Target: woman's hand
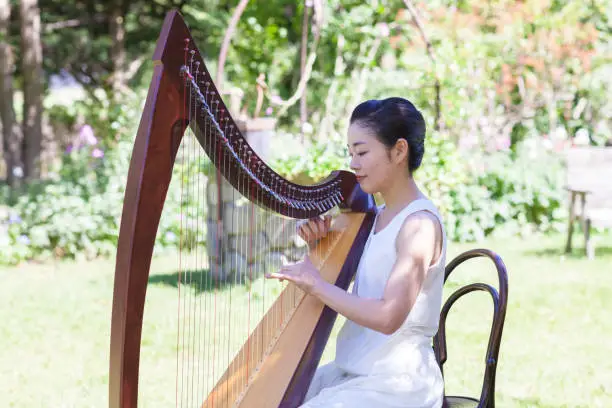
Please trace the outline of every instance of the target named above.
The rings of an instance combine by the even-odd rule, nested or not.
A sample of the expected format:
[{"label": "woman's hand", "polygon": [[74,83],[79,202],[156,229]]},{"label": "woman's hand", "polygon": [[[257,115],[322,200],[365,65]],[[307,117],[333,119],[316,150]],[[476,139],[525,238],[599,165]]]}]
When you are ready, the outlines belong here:
[{"label": "woman's hand", "polygon": [[306,293],[311,294],[326,282],[321,276],[319,272],[310,260],[307,255],[303,261],[296,263],[282,266],[279,272],[266,274],[266,278],[273,279],[279,279],[281,282],[285,280],[292,282]]},{"label": "woman's hand", "polygon": [[331,225],[331,216],[327,215],[322,218],[320,217],[312,218],[304,222],[304,220],[298,224],[297,231],[298,235],[311,246],[314,243],[327,235]]}]

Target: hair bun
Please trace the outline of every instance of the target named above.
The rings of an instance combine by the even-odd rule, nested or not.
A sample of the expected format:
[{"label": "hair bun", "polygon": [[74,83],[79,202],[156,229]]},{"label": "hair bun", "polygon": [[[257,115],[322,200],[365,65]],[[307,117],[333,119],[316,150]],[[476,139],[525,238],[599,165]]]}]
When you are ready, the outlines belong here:
[{"label": "hair bun", "polygon": [[423,116],[415,106],[408,100],[400,97],[392,97],[381,100],[372,99],[361,103],[354,109],[350,119],[350,124],[358,121],[373,130],[379,140],[389,148],[393,147],[400,138],[406,140],[409,145],[409,161],[408,166],[411,173],[419,167],[424,153],[424,140],[426,132],[426,125]]}]

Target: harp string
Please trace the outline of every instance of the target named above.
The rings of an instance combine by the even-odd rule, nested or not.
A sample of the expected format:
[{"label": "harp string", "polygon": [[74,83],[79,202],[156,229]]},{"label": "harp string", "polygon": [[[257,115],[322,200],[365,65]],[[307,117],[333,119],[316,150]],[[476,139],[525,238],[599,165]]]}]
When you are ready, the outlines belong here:
[{"label": "harp string", "polygon": [[[257,239],[255,226],[256,220],[255,206],[254,202],[255,198],[255,184],[253,180],[249,179],[248,183],[249,191],[249,197],[250,203],[248,204],[249,214],[248,238],[249,244],[247,262],[247,271],[249,283],[248,285],[249,291],[249,301],[248,322],[247,331],[251,332],[252,328],[256,327],[254,323],[257,318],[254,302],[255,274],[254,266],[256,245],[257,245]],[[246,378],[248,379],[254,371],[255,366],[257,362],[254,357],[258,355],[257,353],[258,349],[257,336],[253,336],[249,344],[249,348],[247,355],[249,356],[247,368]],[[250,150],[246,157],[249,168],[253,169],[253,162]]]},{"label": "harp string", "polygon": [[[202,253],[203,247],[199,244],[204,241],[200,236],[200,221],[203,227],[206,222],[206,215],[201,207],[200,200],[206,202],[206,198],[202,192],[206,193],[205,187],[201,187],[205,180],[202,176],[203,166],[205,163],[205,158],[202,149],[197,148],[198,153],[198,163],[196,167],[198,170],[198,176],[197,209],[198,213],[197,220],[197,227],[196,239],[197,243],[196,252],[199,256],[199,260],[200,264],[197,269],[199,273],[199,281],[197,293],[198,310],[197,339],[197,345],[198,349],[196,358],[197,376],[195,390],[194,403],[201,399],[202,386],[200,383],[201,379],[202,353],[202,329],[203,325],[202,300],[203,294],[207,289],[203,286],[206,267],[205,258]],[[204,130],[198,126],[194,126],[196,133],[200,135],[195,139],[204,139]],[[196,64],[196,84],[200,84],[199,60]],[[200,117],[202,113],[197,105],[194,114],[194,120]],[[202,222],[200,219],[200,213],[202,213]],[[197,146],[197,141],[194,140],[194,144]]]},{"label": "harp string", "polygon": [[[232,310],[233,286],[235,285],[230,285],[230,291],[228,300],[227,317],[228,322],[227,326],[228,330],[227,339],[227,350],[225,354],[225,360],[223,366],[227,367],[231,361],[232,339],[232,332],[233,334],[232,325],[233,321],[232,316],[233,315]],[[223,162],[223,168],[225,172],[229,171],[226,165],[229,159],[225,154]],[[232,216],[229,221],[230,229],[231,231],[235,227],[234,220],[234,215],[232,212]],[[229,386],[230,385],[226,384],[225,389],[225,399],[229,401]],[[231,191],[232,198],[232,202],[235,203],[236,201],[236,190],[232,188]],[[233,136],[233,124],[230,127],[230,136]],[[234,256],[234,262],[237,261],[237,256]]]},{"label": "harp string", "polygon": [[[199,292],[200,307],[205,309],[200,311],[199,321],[200,329],[205,334],[199,340],[201,351],[198,355],[198,377],[202,377],[198,382],[197,398],[194,402],[194,406],[202,401],[206,377],[206,373],[203,369],[205,364],[205,353],[207,348],[205,343],[206,325],[206,305],[205,301],[208,291],[207,279],[213,267],[209,261],[205,246],[207,230],[210,227],[208,221],[209,214],[205,210],[208,200],[208,192],[206,187],[209,175],[205,175],[205,170],[208,160],[202,148],[198,145],[201,160],[198,166],[203,175],[201,178],[202,188],[198,193],[198,207],[203,212],[202,221],[202,238],[199,245],[200,249],[201,269],[201,279],[204,285]],[[208,144],[208,136],[206,126],[202,127],[198,126],[199,138],[204,144]],[[204,117],[204,113],[199,103],[197,114],[199,119]],[[199,86],[203,85],[205,81],[205,76],[202,72],[201,79],[197,82]]]},{"label": "harp string", "polygon": [[[183,103],[193,132],[188,131],[183,141],[181,160],[190,161],[189,165],[182,165],[181,184],[181,240],[179,254],[178,293],[179,328],[177,332],[177,386],[177,402],[191,406],[207,401],[206,406],[216,407],[215,397],[229,401],[241,393],[290,316],[305,294],[293,284],[263,278],[265,272],[271,272],[287,261],[296,262],[305,248],[283,245],[286,249],[276,249],[274,255],[266,248],[272,239],[289,244],[295,231],[295,221],[284,215],[262,217],[262,211],[256,203],[261,201],[264,194],[274,191],[285,200],[312,206],[323,198],[323,189],[303,202],[304,190],[292,186],[273,174],[259,161],[251,161],[252,153],[228,122],[229,113],[220,109],[218,97],[209,88],[210,80],[204,72],[199,73],[199,64],[193,65],[193,57],[186,66],[189,70],[184,83],[189,99]],[[224,194],[216,194],[216,214],[210,214],[200,208],[210,191],[202,187],[202,161],[209,163],[200,143],[207,147],[214,156],[216,165],[208,177],[216,176],[216,189]],[[222,240],[223,227],[234,231],[246,231],[235,236],[230,244],[232,251],[226,251],[215,241],[206,244],[215,246],[215,257],[204,256],[201,235]],[[237,190],[246,193],[244,198],[235,188],[225,189],[223,174],[228,175],[230,170],[238,171]],[[238,381],[222,381],[224,389],[210,394],[222,377],[238,374]],[[274,200],[273,213],[281,214],[282,200]],[[223,197],[229,190],[231,197],[226,211]],[[272,230],[272,225],[281,230],[266,236],[260,232]],[[321,248],[316,247],[316,259],[322,259]],[[210,229],[217,229],[216,234],[201,226],[200,221]],[[184,150],[189,142],[188,155]],[[195,197],[197,205],[190,201]]]},{"label": "harp string", "polygon": [[[189,205],[194,213],[192,218],[196,233],[192,233],[192,246],[190,247],[194,254],[194,266],[192,269],[192,282],[190,292],[190,337],[190,349],[189,360],[191,369],[189,371],[190,393],[189,391],[187,405],[191,406],[195,398],[196,385],[195,384],[196,377],[195,372],[198,364],[196,339],[199,326],[199,322],[197,318],[197,310],[199,293],[197,277],[201,267],[199,263],[198,251],[199,247],[198,243],[199,221],[199,205]],[[198,128],[194,126],[191,133],[191,143],[193,161],[191,165],[193,182],[192,193],[188,198],[191,201],[199,202],[200,176],[200,171],[197,165],[199,161],[200,151],[197,142]],[[198,108],[197,101],[194,94],[192,98],[192,109],[190,112],[190,121],[196,121]],[[195,75],[195,80],[197,84],[198,72],[197,64],[193,62],[194,58],[193,51],[192,56],[191,68]]]},{"label": "harp string", "polygon": [[[213,234],[215,242],[210,244],[215,245],[216,250],[215,265],[216,270],[211,277],[211,283],[213,287],[213,294],[210,298],[210,310],[213,314],[209,320],[210,324],[210,334],[207,346],[210,350],[209,355],[209,371],[208,375],[213,382],[214,380],[217,362],[216,360],[217,354],[217,349],[214,345],[217,343],[218,335],[218,321],[217,312],[218,296],[219,276],[222,272],[222,246],[223,244],[222,239],[223,201],[223,197],[221,193],[223,189],[222,184],[221,171],[218,164],[216,168],[217,210],[217,217],[215,225],[217,233]],[[222,160],[221,145],[218,134],[212,128],[212,119],[208,117],[208,122],[211,123],[210,136],[214,144],[213,153],[216,157],[217,164]],[[213,109],[215,117],[218,112],[218,106],[212,94],[209,106]]]},{"label": "harp string", "polygon": [[[185,264],[184,279],[184,287],[182,303],[183,307],[181,314],[182,336],[182,344],[181,361],[182,365],[181,378],[181,406],[187,405],[185,399],[187,395],[189,385],[186,379],[189,378],[189,363],[188,359],[189,337],[188,331],[190,327],[188,320],[188,312],[190,308],[189,296],[191,280],[191,259],[189,259],[189,248],[191,244],[191,234],[189,234],[191,213],[190,207],[184,205],[188,200],[192,188],[191,167],[191,157],[193,152],[190,141],[190,129],[188,128],[184,137],[184,141],[186,145],[186,155],[183,159],[183,166],[185,170],[186,186],[185,194],[181,197],[181,201],[180,205],[185,207],[186,212],[185,223],[185,238],[186,244],[184,248],[185,253],[183,256],[186,260]],[[188,96],[186,117],[189,121],[191,114],[193,97],[189,92]]]},{"label": "harp string", "polygon": [[[199,333],[200,323],[198,313],[199,309],[200,289],[199,277],[201,276],[201,266],[199,252],[200,206],[196,205],[194,209],[194,220],[195,232],[192,239],[193,244],[192,249],[194,253],[194,272],[192,288],[190,291],[192,298],[192,313],[191,320],[192,324],[191,337],[191,354],[190,359],[191,363],[190,378],[190,384],[191,382],[188,405],[192,405],[196,398],[198,376],[197,371],[199,363]],[[193,194],[189,199],[199,203],[200,191],[200,183],[201,175],[199,166],[201,155],[200,150],[197,145],[197,139],[200,132],[196,125],[192,129],[192,142],[193,158],[194,162],[192,163],[194,183]],[[194,95],[193,100],[193,108],[190,115],[190,122],[197,120],[198,112],[198,105],[197,100]],[[196,61],[192,66],[195,82],[198,83],[199,69],[199,65]]]},{"label": "harp string", "polygon": [[[215,378],[218,363],[217,359],[218,351],[218,347],[215,346],[217,343],[219,335],[219,326],[221,323],[219,318],[218,320],[218,296],[219,278],[223,268],[221,256],[218,262],[218,272],[214,277],[215,293],[214,297],[213,318],[213,340],[209,345],[212,349],[213,360],[211,377]],[[224,218],[224,207],[223,196],[221,193],[218,198],[218,210],[219,218],[218,222],[219,228],[217,236],[217,239],[220,244],[218,250],[221,254],[222,252],[223,239],[222,241],[223,234],[222,221]],[[214,134],[215,140],[217,144],[217,159],[219,163],[223,160],[223,147],[220,138],[223,135]],[[217,170],[218,191],[223,190],[220,165]],[[218,119],[219,109],[219,103],[215,95],[213,103],[213,108],[215,111],[214,117]]]},{"label": "harp string", "polygon": [[[253,212],[252,201],[245,205],[246,228],[248,233],[245,237],[246,262],[244,274],[246,286],[248,290],[248,304],[246,318],[247,337],[248,335],[247,346],[245,351],[246,369],[243,381],[245,386],[250,376],[250,371],[252,367],[253,345],[253,338],[249,336],[251,332],[252,304],[253,289],[252,268],[249,262],[252,258],[253,242]],[[248,199],[253,200],[252,193],[253,185],[250,179],[246,177],[245,184]],[[245,145],[243,159],[247,167],[250,167],[250,150]]]},{"label": "harp string", "polygon": [[[188,326],[187,331],[186,368],[186,376],[185,380],[186,386],[186,406],[190,405],[191,390],[193,389],[191,382],[192,377],[191,373],[193,369],[193,361],[192,332],[194,320],[192,316],[193,307],[194,289],[193,281],[194,268],[197,268],[197,258],[194,264],[192,263],[188,273],[189,277],[188,291],[186,291],[188,298],[188,305],[186,322]],[[195,145],[193,135],[193,129],[189,132],[190,152],[188,172],[190,189],[186,198],[188,205],[191,198],[194,194],[196,178],[196,175],[193,169],[193,164],[195,160]],[[191,231],[193,227],[194,210],[191,206],[187,206],[191,212],[189,222],[189,241],[190,239],[189,251],[191,252],[194,247],[193,235]],[[189,117],[190,123],[193,119],[193,112],[195,108],[195,98],[190,91],[190,104]],[[193,73],[193,50],[191,52],[190,69]]]},{"label": "harp string", "polygon": [[[210,346],[213,342],[214,336],[214,315],[211,319],[210,313],[214,305],[214,298],[216,295],[216,286],[213,280],[215,276],[219,273],[219,247],[216,241],[218,235],[213,232],[208,232],[208,237],[214,237],[212,242],[207,242],[207,245],[213,245],[215,249],[215,253],[208,258],[208,268],[204,271],[205,277],[206,290],[201,294],[204,298],[205,309],[204,320],[203,324],[205,333],[203,341],[203,346],[205,351],[200,362],[202,366],[204,383],[208,386],[212,380],[213,362],[212,349]],[[213,132],[210,127],[210,119],[205,113],[203,107],[202,110],[204,139],[204,145],[213,146],[213,155],[217,150]],[[218,231],[219,221],[219,210],[214,213],[207,215],[207,228]],[[205,97],[209,97],[209,82],[205,78]],[[221,204],[220,195],[216,194],[216,208],[218,209]],[[208,100],[207,102],[212,106],[212,101]],[[209,188],[217,185],[209,184]],[[214,176],[218,178],[218,171]],[[208,176],[213,178],[213,173]]]},{"label": "harp string", "polygon": [[[261,305],[261,314],[265,320],[264,320],[263,324],[264,324],[260,341],[263,353],[264,342],[269,329],[267,323],[267,319],[265,315],[265,308],[266,304],[268,285],[266,285],[266,279],[261,279],[262,304]],[[257,264],[260,269],[258,272],[258,276],[261,277],[265,273],[266,263],[266,257],[270,251],[267,251],[260,255],[260,260]],[[261,164],[259,162],[257,171],[258,177],[263,180],[263,176]],[[263,220],[261,228],[265,231],[268,225],[263,225]],[[258,199],[263,199],[261,192]],[[264,240],[264,236],[259,236],[262,241]],[[265,219],[265,222],[268,223],[270,219]],[[263,246],[263,242],[260,244]]]},{"label": "harp string", "polygon": [[[248,240],[247,253],[247,265],[246,265],[248,276],[248,290],[249,294],[248,299],[247,328],[247,333],[251,333],[252,304],[253,272],[252,268],[253,250],[254,218],[254,205],[252,201],[253,199],[254,184],[251,180],[247,180],[248,195],[251,202],[248,206],[249,213],[248,226],[248,234],[246,239]],[[252,354],[254,351],[253,337],[248,340],[248,345],[246,353],[247,354],[246,379],[250,378],[250,371],[252,367]],[[250,152],[248,152],[246,158],[247,162],[247,166],[251,166],[250,159]]]},{"label": "harp string", "polygon": [[[178,301],[177,304],[177,345],[176,368],[176,392],[175,403],[178,408],[179,404],[179,395],[182,401],[182,395],[180,391],[182,384],[180,380],[179,374],[182,368],[179,363],[180,361],[181,348],[179,347],[181,338],[180,339],[181,297],[181,288],[182,270],[183,264],[182,260],[183,234],[183,224],[184,220],[183,211],[183,206],[180,204],[179,251],[179,264],[177,276]],[[184,117],[187,111],[186,107],[187,103],[186,98],[187,98],[186,85],[184,82],[183,87],[183,103],[182,116]],[[181,180],[180,196],[182,201],[184,190],[184,166],[181,166],[180,176]],[[186,43],[184,50],[184,62],[187,62],[188,43]],[[181,156],[184,156],[185,147],[184,140],[181,144]],[[186,123],[181,131],[185,134],[186,127]]]},{"label": "harp string", "polygon": [[[202,320],[201,313],[202,311],[201,304],[203,289],[202,285],[204,268],[203,259],[201,255],[200,234],[200,222],[201,208],[200,200],[202,197],[202,166],[202,149],[200,149],[196,141],[202,137],[202,130],[197,126],[193,127],[195,133],[194,142],[194,148],[196,152],[197,162],[194,166],[196,170],[197,179],[197,190],[195,194],[196,202],[196,230],[195,239],[196,269],[198,273],[199,282],[194,287],[195,304],[194,307],[194,352],[192,376],[192,401],[196,401],[199,397],[200,387],[201,344],[201,336]],[[194,104],[195,104],[192,121],[196,121],[200,114],[199,106],[194,96]],[[195,62],[195,83],[199,85],[199,62]]]},{"label": "harp string", "polygon": [[[190,246],[190,252],[195,250],[195,255],[194,264],[190,269],[189,301],[188,318],[189,325],[188,334],[187,362],[188,366],[187,377],[187,386],[188,392],[186,396],[186,405],[190,407],[194,388],[193,384],[195,364],[195,349],[193,341],[195,338],[195,311],[197,290],[194,279],[194,274],[197,270],[199,266],[197,262],[197,242],[192,232],[190,231],[190,238],[192,244]],[[191,201],[196,195],[196,188],[199,177],[199,173],[195,165],[198,153],[196,147],[195,133],[198,129],[192,127],[189,137],[191,154],[190,157],[190,178],[191,190],[187,200]],[[197,230],[197,213],[197,206],[189,206],[192,212],[190,230],[195,226]],[[191,98],[190,121],[195,120],[196,100],[192,92]],[[193,50],[190,63],[190,68],[193,73]]]},{"label": "harp string", "polygon": [[[241,327],[243,328],[248,327],[248,312],[250,305],[250,292],[245,271],[237,268],[241,278],[241,286],[247,288],[247,296],[246,313],[241,313],[242,318]],[[248,328],[247,330],[247,342],[246,347],[242,349],[241,356],[242,362],[241,366],[245,367],[248,363],[250,343],[248,337]],[[240,236],[242,250],[239,252],[243,255],[247,253],[248,237],[244,234]],[[248,212],[241,208],[238,214],[241,217],[240,228],[248,223]],[[245,371],[241,369],[240,384],[240,389],[244,389],[246,381]],[[247,149],[245,144],[241,143],[240,146],[240,159],[245,162],[244,158]],[[245,191],[245,189],[248,185],[248,180],[245,176],[241,178],[242,183],[241,191]],[[242,262],[236,266],[245,266]]]},{"label": "harp string", "polygon": [[[189,194],[189,170],[185,163],[188,160],[190,152],[188,144],[188,127],[186,131],[187,137],[183,137],[183,151],[184,155],[181,158],[181,175],[185,184],[180,199],[180,205],[184,213],[181,220],[183,232],[183,245],[180,256],[184,259],[181,274],[181,283],[182,289],[180,293],[180,300],[181,308],[179,318],[179,326],[181,343],[180,344],[180,364],[181,368],[180,375],[180,406],[183,406],[185,381],[184,382],[186,368],[185,359],[185,342],[186,336],[185,313],[187,306],[187,296],[189,276],[188,275],[188,267],[189,261],[184,252],[189,245],[188,238],[188,230],[189,226],[188,222],[189,214],[188,208],[184,207],[185,196]],[[188,119],[191,101],[191,96],[187,94],[184,116]]]},{"label": "harp string", "polygon": [[[188,395],[189,389],[188,377],[189,379],[189,343],[190,339],[189,332],[191,326],[189,323],[189,311],[191,310],[190,293],[190,288],[192,277],[192,265],[186,253],[187,262],[184,279],[185,285],[182,314],[181,318],[182,324],[182,350],[181,354],[182,360],[181,383],[181,406],[189,404],[185,399]],[[181,207],[183,207],[191,193],[193,181],[191,175],[191,163],[193,151],[192,144],[190,138],[192,132],[188,129],[184,137],[184,142],[187,146],[187,155],[183,159],[183,168],[187,169],[185,175],[187,187],[185,193],[181,198]],[[185,250],[187,253],[192,244],[189,232],[191,225],[190,220],[192,215],[190,206],[186,206],[186,236],[187,244]],[[191,114],[193,107],[193,97],[188,86],[187,120],[191,120]]]},{"label": "harp string", "polygon": [[[207,363],[210,361],[210,348],[209,348],[211,333],[211,319],[209,318],[211,299],[210,292],[214,290],[212,281],[212,277],[215,273],[216,263],[214,257],[207,257],[208,262],[207,267],[203,269],[204,289],[200,296],[204,298],[202,302],[204,303],[204,311],[201,324],[204,332],[202,343],[203,352],[199,360],[201,367],[203,384],[208,383],[210,375]],[[201,111],[197,114],[203,118],[203,127],[201,130],[203,134],[202,139],[205,146],[210,144],[210,136],[208,127],[209,123],[209,119]],[[216,228],[216,219],[215,214],[206,214],[207,229],[212,229]],[[211,232],[207,232],[207,236],[211,236]],[[206,87],[206,96],[208,93],[208,87]],[[200,389],[200,394],[204,391]],[[213,242],[208,245],[213,245]]]},{"label": "harp string", "polygon": [[[227,339],[227,353],[223,353],[221,349],[219,355],[223,354],[224,359],[231,349],[231,337],[229,333],[229,329],[231,326],[231,321],[232,312],[231,308],[232,304],[232,285],[230,285],[227,306],[228,311],[226,315],[224,309],[224,316],[227,316],[227,322],[225,322],[224,326],[227,326],[228,330]],[[227,166],[229,158],[224,152],[222,160],[222,165],[223,171],[227,173],[229,170]],[[229,133],[227,126],[228,122],[226,117],[226,123],[224,131],[225,133],[225,137],[229,139],[232,133],[233,125],[230,126]],[[220,373],[223,366],[227,366],[228,362],[226,360],[224,363],[220,363]],[[234,189],[231,189],[232,199],[234,203],[235,195]],[[233,224],[233,213],[230,219],[230,224]],[[225,341],[219,343],[225,344]],[[227,278],[224,279],[227,281]]]},{"label": "harp string", "polygon": [[[286,285],[283,281],[283,285],[281,295],[280,310],[277,316],[277,320],[275,326],[275,327],[279,327],[282,323],[283,317],[286,313],[285,310],[287,309],[286,304],[288,298],[286,289]],[[286,225],[286,219],[283,217],[281,217],[281,223],[280,221],[281,226],[280,235],[283,236]],[[280,252],[279,261],[279,266],[285,263],[285,255]],[[278,183],[279,180],[277,178],[277,185]],[[278,187],[280,191],[280,186],[278,186]],[[280,203],[278,205],[280,208]]]},{"label": "harp string", "polygon": [[[198,362],[201,367],[202,377],[202,389],[207,382],[209,375],[207,368],[206,362],[209,361],[208,356],[209,353],[208,340],[210,336],[210,319],[208,318],[209,310],[209,294],[212,289],[211,278],[211,273],[214,273],[215,265],[212,258],[206,256],[207,264],[202,270],[202,278],[204,281],[204,286],[199,298],[205,298],[201,301],[204,305],[204,312],[202,315],[200,324],[203,326],[203,335],[201,341],[203,350]],[[202,132],[201,137],[205,145],[210,144],[210,136],[208,130],[208,119],[201,110],[197,114],[204,119],[202,128],[199,130]],[[207,213],[205,222],[207,229],[215,227],[214,219],[211,218],[211,214]],[[199,390],[199,394],[203,392],[203,390]],[[208,237],[211,234],[207,231]],[[207,190],[205,194],[210,194]],[[204,200],[209,200],[205,196]],[[206,249],[202,247],[202,252]]]},{"label": "harp string", "polygon": [[[216,230],[208,236],[213,238],[213,242],[208,242],[207,245],[214,245],[215,253],[211,267],[211,272],[207,278],[210,286],[212,289],[214,276],[220,273],[220,267],[221,257],[219,241],[220,237],[219,234],[221,229],[220,224],[221,221],[220,216],[222,201],[219,191],[221,190],[219,173],[217,170],[215,174],[216,182],[214,186],[216,190],[216,210],[209,227]],[[207,322],[208,328],[207,332],[206,345],[207,350],[206,357],[206,375],[209,386],[214,380],[211,374],[213,370],[211,366],[212,362],[211,347],[212,331],[214,330],[213,321],[210,317],[210,311],[213,304],[213,300],[209,294],[207,294]],[[211,118],[207,116],[205,121],[209,143],[211,143],[213,155],[217,153],[217,140],[212,129],[212,123]],[[209,97],[210,93],[207,83],[206,97]],[[208,99],[208,103],[212,106],[212,100]]]}]

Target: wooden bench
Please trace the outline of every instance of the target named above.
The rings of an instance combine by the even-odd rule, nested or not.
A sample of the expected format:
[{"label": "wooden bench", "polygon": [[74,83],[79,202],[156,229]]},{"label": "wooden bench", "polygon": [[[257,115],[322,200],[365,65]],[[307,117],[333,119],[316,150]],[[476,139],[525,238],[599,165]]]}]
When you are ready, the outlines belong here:
[{"label": "wooden bench", "polygon": [[499,255],[487,249],[472,249],[457,256],[446,266],[444,282],[446,282],[450,274],[461,264],[471,259],[482,257],[489,258],[492,262],[498,277],[498,284],[496,288],[488,284],[477,282],[462,286],[451,294],[445,302],[441,311],[439,329],[433,341],[433,347],[439,367],[444,375],[443,366],[447,359],[447,347],[446,322],[449,311],[458,299],[469,293],[476,291],[488,292],[492,299],[493,316],[486,354],[484,359],[485,369],[480,396],[476,397],[451,395],[445,395],[444,408],[495,408],[495,385],[496,371],[498,363],[500,346],[505,319],[508,297],[508,276],[506,267]]},{"label": "wooden bench", "polygon": [[[566,156],[567,176],[567,183],[566,188],[569,192],[569,222],[565,252],[569,253],[572,249],[572,238],[575,222],[579,219],[584,235],[584,246],[586,255],[590,259],[595,258],[595,247],[591,239],[591,227],[598,227],[607,228],[612,227],[612,147],[574,147],[569,149]],[[580,207],[578,212],[576,207]]]}]

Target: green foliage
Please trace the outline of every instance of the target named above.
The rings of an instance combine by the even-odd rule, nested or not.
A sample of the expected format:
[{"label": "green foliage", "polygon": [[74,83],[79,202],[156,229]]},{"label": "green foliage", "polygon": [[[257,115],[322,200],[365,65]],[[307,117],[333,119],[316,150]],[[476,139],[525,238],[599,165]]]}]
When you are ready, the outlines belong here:
[{"label": "green foliage", "polygon": [[[603,144],[612,134],[608,124],[611,112],[607,96],[611,87],[609,71],[610,6],[604,2],[557,2],[534,0],[516,3],[436,0],[416,3],[436,60],[435,65],[427,54],[420,34],[401,0],[384,0],[366,4],[353,0],[324,1],[323,21],[314,69],[306,93],[311,123],[318,123],[332,110],[343,111],[334,116],[345,117],[347,109],[362,99],[379,95],[400,94],[410,98],[432,118],[435,111],[434,79],[439,78],[442,92],[442,119],[456,141],[468,132],[484,143],[497,136],[513,135],[515,141],[520,141],[525,132],[553,134],[563,128],[570,137],[579,130],[587,131],[592,143]],[[255,78],[264,73],[269,92],[262,109],[275,108],[279,97],[285,99],[294,94],[300,75],[300,55],[303,3],[290,0],[271,0],[264,3],[249,2],[234,34],[225,66],[225,84],[244,90],[244,106],[252,113],[256,99]],[[44,43],[52,50],[44,60],[48,72],[58,73],[65,70],[93,88],[108,88],[108,80],[113,68],[109,61],[111,42],[109,24],[113,4],[103,5],[90,1],[78,2],[47,0],[40,3],[43,23],[53,25],[67,20],[87,22],[68,29],[52,29],[44,32]],[[124,6],[126,32],[125,45],[128,61],[146,61],[130,81],[135,87],[150,68],[150,56],[166,12],[177,6],[186,19],[211,72],[216,73],[216,59],[236,2],[218,0],[185,2],[162,0],[153,3],[137,1]],[[280,120],[284,125],[293,126],[298,110],[297,103]],[[344,90],[355,86],[355,98],[344,98]],[[309,40],[311,46],[314,35],[311,29]]]},{"label": "green foliage", "polygon": [[[84,116],[97,127],[85,125],[78,140],[64,154],[56,175],[53,179],[29,185],[14,205],[0,217],[0,264],[13,264],[30,259],[44,260],[57,257],[75,258],[84,257],[90,259],[100,256],[107,257],[115,254],[126,181],[136,128],[139,121],[140,111],[138,107],[142,98],[136,98],[121,109],[113,120],[106,122],[97,119],[112,117],[112,113],[106,112],[98,106],[90,113],[84,110]],[[189,248],[205,236],[205,230],[195,222],[200,203],[181,189],[181,178],[201,176],[205,172],[190,160],[173,168],[173,178],[163,210],[171,216],[162,216],[157,236],[157,248],[161,250],[178,247]]]},{"label": "green foliage", "polygon": [[285,154],[276,159],[272,164],[272,167],[286,178],[300,184],[311,184],[319,181],[328,176],[332,171],[339,170],[348,170],[348,159],[346,146],[339,142],[327,142],[323,143],[312,143],[307,146],[304,153],[296,154]]},{"label": "green foliage", "polygon": [[510,154],[506,151],[501,151],[485,156],[468,155],[466,159],[473,163],[468,169],[469,178],[466,183],[459,183],[450,194],[451,205],[446,213],[447,225],[449,236],[458,241],[469,241],[480,240],[491,234],[529,234],[535,231],[548,232],[561,230],[566,212],[563,206],[565,200],[563,187],[564,171],[562,162],[556,154],[543,146],[536,144],[532,139],[519,145],[516,154]]},{"label": "green foliage", "polygon": [[[356,0],[333,0],[324,2],[324,19],[312,74],[307,89],[309,131],[303,153],[279,159],[273,166],[288,178],[307,184],[325,177],[333,170],[348,168],[343,139],[347,118],[355,105],[365,99],[398,95],[411,99],[424,113],[431,130],[436,109],[435,78],[440,81],[443,128],[430,134],[425,161],[416,175],[446,217],[450,238],[467,242],[500,232],[523,233],[558,229],[563,216],[562,165],[552,152],[537,142],[545,136],[557,146],[581,133],[593,144],[602,144],[612,137],[609,94],[612,87],[610,41],[612,8],[605,1],[573,2],[529,0],[522,2],[431,1],[416,3],[435,57],[435,64],[428,54],[420,35],[402,0],[382,0],[368,5]],[[114,103],[108,85],[111,72],[109,22],[111,6],[90,1],[80,2],[39,1],[43,26],[81,20],[77,27],[42,30],[46,48],[45,67],[48,74],[65,70],[86,85],[87,99],[62,108],[46,106],[51,119],[68,127],[87,122],[98,142],[83,145],[62,157],[62,164],[51,181],[32,186],[0,223],[0,262],[14,262],[33,256],[75,255],[80,251],[92,256],[110,253],[115,239],[132,143],[141,108],[139,103]],[[300,75],[300,49],[303,3],[287,0],[274,0],[264,3],[250,2],[233,37],[225,68],[225,88],[237,87],[245,91],[244,106],[251,113],[256,100],[255,78],[265,73],[268,92],[262,109],[274,116],[278,101],[294,94]],[[221,42],[236,3],[222,0],[185,2],[162,0],[153,3],[136,1],[125,7],[127,61],[137,66],[140,60],[146,61],[129,80],[137,101],[151,73],[150,57],[166,11],[179,5],[214,76]],[[204,177],[210,169],[177,165],[165,209],[171,216],[162,218],[157,239],[162,248],[200,240],[191,227],[198,203],[181,192],[180,183],[189,174]],[[298,103],[279,119],[283,130],[296,131]],[[59,228],[62,220],[70,220],[75,227]],[[18,31],[12,30],[11,43],[18,44]],[[104,159],[93,157],[95,148],[105,153]]]},{"label": "green foliage", "polygon": [[[45,70],[56,74],[69,73],[82,83],[89,87],[110,89],[110,77],[113,73],[112,49],[114,40],[111,36],[111,22],[114,9],[118,11],[124,22],[125,30],[124,47],[127,64],[152,53],[165,15],[170,9],[180,7],[182,2],[170,0],[160,0],[155,2],[141,1],[132,1],[123,3],[113,2],[102,2],[90,0],[76,1],[38,0],[38,4],[41,11],[41,24],[49,29],[43,31],[43,40],[46,49],[53,52],[46,52],[43,61]],[[134,79],[140,78],[137,71]],[[204,1],[198,1],[200,8]]]},{"label": "green foliage", "polygon": [[439,132],[431,132],[426,139],[425,151],[421,166],[414,174],[428,195],[440,210],[443,215],[449,214],[452,208],[451,193],[469,181],[469,176],[465,162],[460,156],[454,144],[447,134]]},{"label": "green foliage", "polygon": [[[120,175],[114,173],[115,168],[125,162],[126,156],[123,145],[116,149],[104,152],[97,147],[88,145],[65,154],[57,179],[29,185],[27,190],[12,208],[10,217],[17,222],[10,223],[8,245],[15,243],[23,250],[18,254],[7,252],[5,247],[0,248],[0,263],[16,263],[22,260],[31,258],[43,260],[55,257],[73,257],[82,256],[88,258],[111,255],[116,247],[118,229],[117,224],[120,214],[123,197],[123,182]],[[92,155],[93,151],[105,153],[104,160],[96,154]]]},{"label": "green foliage", "polygon": [[[448,135],[440,132],[431,132],[426,142],[426,149],[422,165],[415,173],[415,179],[439,209],[444,218],[449,239],[460,242],[479,241],[492,234],[527,234],[536,231],[545,232],[560,231],[565,216],[563,183],[564,169],[562,161],[546,144],[538,143],[533,139],[518,145],[515,153],[504,150],[484,155],[459,151]],[[306,153],[282,156],[274,164],[274,168],[285,177],[302,184],[311,184],[327,176],[334,170],[347,169],[348,158],[345,147],[340,141],[327,141],[323,143],[314,143],[307,148]]]},{"label": "green foliage", "polygon": [[536,230],[546,232],[554,230],[558,232],[562,227],[561,223],[566,215],[564,182],[565,178],[564,166],[561,158],[535,139],[531,139],[519,145],[516,154],[512,155],[504,154],[496,154],[488,161],[482,174],[478,176],[477,182],[489,191],[495,212],[495,222],[514,232],[530,233]]}]

